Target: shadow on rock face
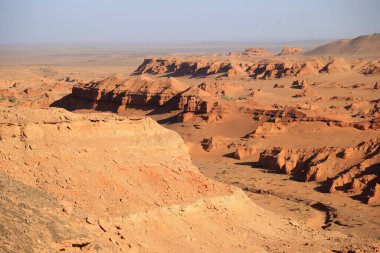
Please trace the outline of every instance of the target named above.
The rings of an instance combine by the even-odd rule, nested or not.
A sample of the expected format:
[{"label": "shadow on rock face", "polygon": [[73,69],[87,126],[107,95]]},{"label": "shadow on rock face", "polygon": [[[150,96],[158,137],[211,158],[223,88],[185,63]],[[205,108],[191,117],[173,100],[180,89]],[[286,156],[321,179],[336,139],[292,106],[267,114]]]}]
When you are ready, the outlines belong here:
[{"label": "shadow on rock face", "polygon": [[54,107],[63,108],[69,111],[72,111],[80,109],[93,109],[94,107],[94,103],[92,102],[87,101],[75,98],[72,94],[68,94],[70,95],[67,95],[58,100],[57,100],[50,104],[50,107]]}]

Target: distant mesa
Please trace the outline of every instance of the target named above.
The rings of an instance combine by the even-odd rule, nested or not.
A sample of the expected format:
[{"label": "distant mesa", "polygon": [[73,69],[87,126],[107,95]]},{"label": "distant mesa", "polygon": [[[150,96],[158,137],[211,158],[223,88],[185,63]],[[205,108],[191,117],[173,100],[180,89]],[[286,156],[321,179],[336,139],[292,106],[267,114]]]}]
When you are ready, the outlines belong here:
[{"label": "distant mesa", "polygon": [[374,58],[380,56],[380,34],[376,33],[376,34],[360,36],[356,38],[352,39],[346,39],[338,40],[328,44],[319,47],[313,50],[306,53],[306,55],[313,56],[335,56],[358,57],[367,57]]},{"label": "distant mesa", "polygon": [[263,79],[265,80],[279,78],[308,76],[309,75],[317,75],[323,73],[332,74],[341,73],[356,72],[365,75],[377,74],[380,73],[380,62],[375,60],[361,59],[340,59],[336,58],[298,59],[253,59],[249,62],[235,62],[237,59],[232,62],[232,59],[205,59],[200,57],[186,58],[175,58],[169,57],[167,58],[157,58],[145,59],[143,63],[135,70],[134,75],[140,75],[145,73],[155,75],[162,75],[176,77],[184,76],[199,77],[203,77],[212,75],[216,75],[234,78],[242,78]]},{"label": "distant mesa", "polygon": [[281,52],[277,55],[282,56],[291,55],[295,54],[299,54],[304,52],[304,49],[300,48],[284,47],[286,48],[283,48]]},{"label": "distant mesa", "polygon": [[[234,51],[229,53],[228,56],[232,57],[236,57],[249,56],[247,57],[259,56],[263,57],[264,56],[272,56],[273,54],[269,52],[266,48],[248,48],[244,50],[246,51],[240,52],[234,52]],[[277,55],[282,56],[291,55],[295,54],[299,54],[303,52],[305,50],[301,48],[290,47],[286,47],[282,49],[282,51]]]},{"label": "distant mesa", "polygon": [[265,48],[248,48],[244,50],[246,51],[240,52],[231,52],[227,55],[231,57],[251,56],[271,56],[272,54]]}]

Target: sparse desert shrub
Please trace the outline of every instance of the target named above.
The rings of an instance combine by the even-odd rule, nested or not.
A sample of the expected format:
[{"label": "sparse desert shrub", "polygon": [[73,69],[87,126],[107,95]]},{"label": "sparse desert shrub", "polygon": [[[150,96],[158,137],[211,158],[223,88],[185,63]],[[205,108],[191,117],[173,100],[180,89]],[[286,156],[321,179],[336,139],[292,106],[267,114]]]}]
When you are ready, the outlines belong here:
[{"label": "sparse desert shrub", "polygon": [[220,97],[224,100],[229,101],[233,100],[233,97],[224,95],[223,95]]},{"label": "sparse desert shrub", "polygon": [[13,97],[9,97],[8,100],[8,101],[12,103],[16,103],[17,102],[17,98]]}]

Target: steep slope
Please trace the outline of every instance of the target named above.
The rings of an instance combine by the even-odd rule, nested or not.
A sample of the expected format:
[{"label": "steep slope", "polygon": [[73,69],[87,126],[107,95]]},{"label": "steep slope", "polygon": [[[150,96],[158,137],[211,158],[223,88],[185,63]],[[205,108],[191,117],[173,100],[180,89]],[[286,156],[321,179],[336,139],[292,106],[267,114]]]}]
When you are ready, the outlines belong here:
[{"label": "steep slope", "polygon": [[328,44],[319,47],[313,50],[306,53],[306,55],[315,56],[335,56],[358,57],[380,57],[380,34],[376,34],[360,36],[356,38],[352,39],[348,39],[338,40]]},{"label": "steep slope", "polygon": [[[13,247],[18,242],[20,251],[41,252],[61,251],[74,252],[82,250],[105,252],[222,252],[276,252],[285,248],[291,251],[324,251],[328,249],[346,248],[354,242],[347,238],[347,245],[342,245],[343,235],[316,231],[288,219],[279,217],[259,207],[250,201],[241,190],[215,182],[202,176],[192,164],[186,147],[179,135],[160,126],[149,118],[124,118],[106,114],[83,115],[70,113],[61,109],[0,108],[0,173],[5,175],[0,181],[3,194],[0,200],[2,212],[0,244],[5,251],[17,251]],[[38,230],[32,230],[38,223]]]}]

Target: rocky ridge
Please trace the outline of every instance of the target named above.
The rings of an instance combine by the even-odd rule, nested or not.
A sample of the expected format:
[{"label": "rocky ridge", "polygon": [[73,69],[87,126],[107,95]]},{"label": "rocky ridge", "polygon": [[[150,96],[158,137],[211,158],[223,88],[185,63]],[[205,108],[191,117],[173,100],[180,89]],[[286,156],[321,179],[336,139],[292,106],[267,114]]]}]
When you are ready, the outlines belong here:
[{"label": "rocky ridge", "polygon": [[233,57],[240,57],[245,56],[249,57],[260,56],[268,56],[273,55],[265,48],[248,48],[244,50],[246,51],[240,52],[230,52],[228,55],[228,56]]},{"label": "rocky ridge", "polygon": [[224,75],[230,77],[238,76],[249,77],[255,79],[271,79],[287,77],[300,77],[310,75],[316,75],[325,73],[330,74],[349,72],[355,72],[366,75],[378,73],[380,66],[379,60],[351,59],[333,59],[321,58],[315,59],[279,60],[244,61],[232,63],[230,60],[221,59],[217,60],[196,59],[192,58],[188,59],[170,58],[153,58],[151,59],[145,59],[143,63],[136,69],[135,74],[142,74],[146,73],[159,75],[166,74],[173,76],[205,76],[217,74]]}]

